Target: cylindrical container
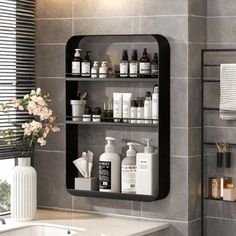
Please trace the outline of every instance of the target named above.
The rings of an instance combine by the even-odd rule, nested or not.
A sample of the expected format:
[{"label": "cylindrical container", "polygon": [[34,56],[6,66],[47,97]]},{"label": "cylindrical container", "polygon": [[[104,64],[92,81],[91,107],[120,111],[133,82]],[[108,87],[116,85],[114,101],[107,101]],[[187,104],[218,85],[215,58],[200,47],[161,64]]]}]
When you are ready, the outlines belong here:
[{"label": "cylindrical container", "polygon": [[137,103],[137,120],[138,118],[137,123],[144,123],[144,119],[143,121],[144,117],[144,101],[142,100],[138,100]]},{"label": "cylindrical container", "polygon": [[146,119],[145,122],[146,124],[150,124],[152,123],[151,118],[152,120],[152,96],[151,92],[147,91],[145,96],[144,107],[144,119]]},{"label": "cylindrical container", "polygon": [[102,61],[101,67],[99,69],[99,78],[107,78],[108,69],[108,65],[107,61]]},{"label": "cylindrical container", "polygon": [[89,114],[83,114],[83,122],[90,122],[91,120],[91,115]]},{"label": "cylindrical container", "polygon": [[158,85],[154,85],[152,97],[152,114],[153,124],[158,124],[158,118],[159,102],[158,89]]},{"label": "cylindrical container", "polygon": [[20,221],[25,221],[34,219],[36,214],[37,198],[36,190],[37,188],[37,179],[36,170],[30,166],[30,162],[31,158],[18,158],[18,166],[15,167],[13,171],[13,176],[11,188],[11,216],[13,220]]},{"label": "cylindrical container", "polygon": [[94,61],[93,67],[91,69],[91,77],[94,78],[98,78],[99,76],[99,61]]},{"label": "cylindrical container", "polygon": [[[136,100],[132,100],[131,103],[131,119],[130,123],[137,123],[137,119],[136,121],[137,117],[137,104]],[[132,119],[133,118],[135,119]]]},{"label": "cylindrical container", "polygon": [[73,116],[72,120],[75,121],[81,121],[84,119],[82,118],[84,113],[86,102],[85,100],[71,100],[70,102],[72,106],[72,116]]}]

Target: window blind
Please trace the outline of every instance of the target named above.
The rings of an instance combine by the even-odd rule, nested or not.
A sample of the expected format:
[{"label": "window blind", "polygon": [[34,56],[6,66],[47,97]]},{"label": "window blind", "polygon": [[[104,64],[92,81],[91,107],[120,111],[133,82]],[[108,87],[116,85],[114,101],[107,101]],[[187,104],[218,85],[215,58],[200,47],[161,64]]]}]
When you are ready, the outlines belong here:
[{"label": "window blind", "polygon": [[[34,88],[35,78],[35,0],[0,0],[0,103],[7,103],[16,97],[21,97],[30,92],[30,90]],[[0,130],[5,130],[9,128],[14,129],[15,133],[13,140],[15,142],[19,141],[22,137],[23,134],[21,125],[29,119],[28,115],[24,112],[20,112],[10,108],[8,115],[6,113],[0,112]],[[15,158],[20,156],[19,147],[17,148],[4,142],[0,141],[0,159]]]}]

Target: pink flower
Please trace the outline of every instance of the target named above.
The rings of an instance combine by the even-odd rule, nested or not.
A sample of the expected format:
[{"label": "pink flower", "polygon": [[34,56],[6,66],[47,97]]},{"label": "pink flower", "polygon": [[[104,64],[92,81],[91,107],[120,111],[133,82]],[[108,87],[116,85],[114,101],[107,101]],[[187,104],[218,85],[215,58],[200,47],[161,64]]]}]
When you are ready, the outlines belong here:
[{"label": "pink flower", "polygon": [[47,145],[46,144],[46,142],[44,138],[42,137],[41,137],[37,139],[37,141],[40,145],[41,146]]},{"label": "pink flower", "polygon": [[53,127],[52,128],[52,132],[59,132],[60,130],[61,129],[55,126]]}]

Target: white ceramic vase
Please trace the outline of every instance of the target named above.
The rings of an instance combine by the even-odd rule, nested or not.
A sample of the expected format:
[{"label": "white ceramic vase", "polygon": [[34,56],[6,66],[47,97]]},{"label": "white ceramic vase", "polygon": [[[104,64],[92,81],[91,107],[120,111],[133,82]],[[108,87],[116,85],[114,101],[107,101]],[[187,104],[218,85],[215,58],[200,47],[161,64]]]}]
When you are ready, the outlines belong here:
[{"label": "white ceramic vase", "polygon": [[11,188],[11,215],[13,220],[20,221],[25,221],[34,219],[36,214],[37,196],[36,192],[37,184],[37,177],[36,170],[32,167],[30,165],[31,158],[18,158],[18,166],[15,167],[13,171],[13,178]]}]

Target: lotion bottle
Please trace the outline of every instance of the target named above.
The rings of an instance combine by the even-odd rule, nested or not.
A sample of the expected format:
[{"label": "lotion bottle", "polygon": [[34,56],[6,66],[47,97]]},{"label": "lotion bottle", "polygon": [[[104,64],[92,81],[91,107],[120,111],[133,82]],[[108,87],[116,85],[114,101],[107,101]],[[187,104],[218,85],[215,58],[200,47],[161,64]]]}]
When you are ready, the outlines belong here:
[{"label": "lotion bottle", "polygon": [[150,91],[147,91],[145,95],[144,108],[144,119],[148,119],[149,120],[145,120],[146,125],[147,124],[151,124],[152,122],[151,118],[152,120],[152,95]]},{"label": "lotion bottle", "polygon": [[151,195],[157,195],[159,190],[159,161],[158,154],[154,152],[153,153],[153,149],[150,145],[150,139],[145,139],[146,145],[144,149],[144,153],[137,153],[137,157],[136,161],[137,165],[136,176],[136,194]]},{"label": "lotion bottle", "polygon": [[83,49],[75,49],[75,52],[74,57],[72,61],[72,75],[76,76],[80,76],[81,74],[81,64],[82,60],[80,56],[80,51]]},{"label": "lotion bottle", "polygon": [[138,75],[138,58],[137,51],[138,50],[134,49],[133,48],[132,53],[130,64],[129,67],[130,77],[137,77]]},{"label": "lotion bottle", "polygon": [[153,124],[158,124],[158,119],[157,121],[158,117],[159,103],[158,86],[156,83],[153,88],[152,101],[152,114]]},{"label": "lotion bottle", "polygon": [[130,147],[129,148],[127,151],[127,155],[122,161],[121,167],[122,171],[121,173],[122,187],[122,193],[126,193],[135,194],[136,192],[136,150],[132,147],[135,145],[140,145],[140,144],[132,142],[130,142],[126,144]]},{"label": "lotion bottle", "polygon": [[115,148],[113,143],[115,139],[111,137],[106,137],[107,144],[105,147],[105,153],[102,154],[99,159],[99,191],[106,192],[114,192],[119,193],[120,191],[120,166],[121,162],[120,157],[115,151]]}]

